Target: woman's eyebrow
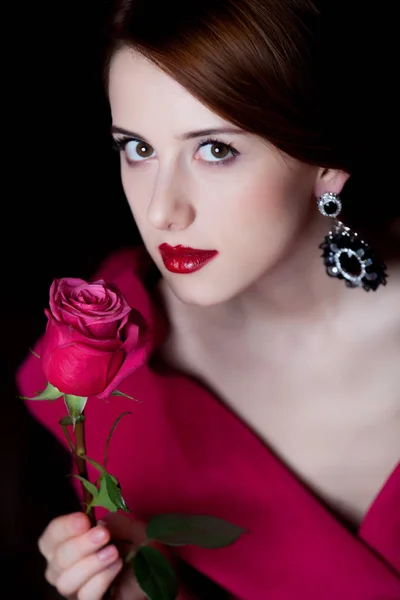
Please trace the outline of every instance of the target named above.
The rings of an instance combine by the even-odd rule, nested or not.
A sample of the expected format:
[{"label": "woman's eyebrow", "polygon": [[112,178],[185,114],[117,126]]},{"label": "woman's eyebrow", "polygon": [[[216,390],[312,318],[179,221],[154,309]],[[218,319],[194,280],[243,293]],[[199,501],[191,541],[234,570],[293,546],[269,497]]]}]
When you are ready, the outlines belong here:
[{"label": "woman's eyebrow", "polygon": [[[178,135],[176,139],[182,140],[186,140],[195,138],[221,134],[227,133],[236,134],[245,134],[245,131],[236,127],[222,127],[220,128],[214,128],[187,132],[183,134]],[[141,135],[137,133],[115,125],[112,125],[111,130],[111,134],[122,134],[137,139],[144,140],[145,138]]]}]

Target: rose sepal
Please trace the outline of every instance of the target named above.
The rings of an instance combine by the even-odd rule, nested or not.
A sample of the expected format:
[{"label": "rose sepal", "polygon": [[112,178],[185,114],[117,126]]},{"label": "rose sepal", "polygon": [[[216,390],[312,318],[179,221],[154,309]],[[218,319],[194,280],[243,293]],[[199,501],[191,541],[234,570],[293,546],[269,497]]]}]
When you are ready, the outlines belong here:
[{"label": "rose sepal", "polygon": [[63,394],[65,404],[72,422],[72,425],[75,426],[77,420],[82,414],[86,404],[88,398],[86,397],[78,396],[70,394]]},{"label": "rose sepal", "polygon": [[111,396],[120,396],[133,400],[138,401],[138,400],[129,395],[118,390],[114,390],[111,394]]},{"label": "rose sepal", "polygon": [[49,382],[48,382],[45,389],[31,397],[20,396],[18,397],[24,400],[55,400],[63,395],[63,393]]}]

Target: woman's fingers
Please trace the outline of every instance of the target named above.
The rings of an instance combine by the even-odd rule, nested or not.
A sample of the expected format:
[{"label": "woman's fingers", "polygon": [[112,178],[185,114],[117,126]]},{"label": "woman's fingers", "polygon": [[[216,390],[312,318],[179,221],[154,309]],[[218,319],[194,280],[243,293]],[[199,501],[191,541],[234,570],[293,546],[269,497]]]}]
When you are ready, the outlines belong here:
[{"label": "woman's fingers", "polygon": [[[52,567],[46,575],[47,580],[54,585],[61,595],[68,596],[77,593],[80,600],[83,588],[87,586],[94,577],[99,584],[103,581],[106,582],[102,590],[102,594],[104,594],[108,586],[122,565],[122,561],[115,546],[110,545],[103,548],[96,553],[88,556],[75,563],[70,568],[60,572]],[[96,594],[92,600],[97,600]]]},{"label": "woman's fingers", "polygon": [[[118,559],[118,560],[110,565],[105,569],[93,577],[82,587],[77,596],[77,600],[101,600],[109,587],[124,565],[121,558]],[[135,598],[131,598],[130,600],[135,600]]]},{"label": "woman's fingers", "polygon": [[58,517],[52,520],[42,534],[38,541],[38,546],[41,553],[47,560],[51,560],[58,545],[69,538],[79,535],[90,529],[90,522],[87,516],[82,513],[75,513]]},{"label": "woman's fingers", "polygon": [[100,526],[96,526],[81,536],[79,538],[79,544],[77,538],[71,538],[62,543],[55,549],[52,560],[54,568],[60,570],[66,570],[75,563],[87,556],[94,553],[110,541],[110,534],[107,528]]},{"label": "woman's fingers", "polygon": [[[88,517],[82,513],[74,513],[53,520],[43,533],[39,541],[40,550],[47,560],[46,580],[54,586],[62,596],[75,600],[101,600],[109,587],[123,568],[123,561],[118,551],[121,545],[122,556],[129,549],[135,549],[146,540],[146,524],[119,513],[107,514],[103,521],[92,528]],[[140,588],[130,567],[120,574],[116,585],[118,590],[116,600],[145,600],[146,596]]]}]

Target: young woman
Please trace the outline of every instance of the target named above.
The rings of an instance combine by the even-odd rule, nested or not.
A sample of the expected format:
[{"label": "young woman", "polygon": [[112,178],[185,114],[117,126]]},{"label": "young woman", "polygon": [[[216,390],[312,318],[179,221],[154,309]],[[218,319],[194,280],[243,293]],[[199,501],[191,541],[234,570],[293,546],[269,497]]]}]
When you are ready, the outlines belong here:
[{"label": "young woman", "polygon": [[[148,362],[126,381],[124,391],[144,400],[120,428],[108,468],[117,475],[138,523],[119,515],[92,529],[83,513],[63,516],[50,523],[38,544],[48,563],[46,577],[64,596],[86,600],[99,600],[123,566],[110,537],[140,539],[142,523],[160,512],[204,513],[219,516],[243,526],[248,532],[233,545],[216,551],[179,547],[174,554],[218,585],[229,597],[244,600],[338,600],[400,599],[400,267],[388,252],[396,239],[396,221],[388,219],[382,260],[378,255],[384,202],[374,197],[373,220],[367,218],[366,180],[371,180],[370,155],[380,150],[365,147],[366,131],[360,124],[358,102],[345,86],[358,76],[344,43],[345,13],[334,15],[338,4],[307,0],[207,0],[186,3],[129,1],[115,3],[106,72],[114,141],[121,155],[122,184],[144,244],[142,250],[120,252],[104,264],[98,275],[118,285],[131,303],[152,323]],[[122,402],[100,405],[87,423],[97,431],[91,454],[98,455],[115,416],[121,412]],[[29,358],[19,373],[20,387],[27,396],[44,383],[34,358]],[[144,598],[131,576],[121,580],[120,599]],[[37,418],[60,435],[40,403],[30,403]]]}]

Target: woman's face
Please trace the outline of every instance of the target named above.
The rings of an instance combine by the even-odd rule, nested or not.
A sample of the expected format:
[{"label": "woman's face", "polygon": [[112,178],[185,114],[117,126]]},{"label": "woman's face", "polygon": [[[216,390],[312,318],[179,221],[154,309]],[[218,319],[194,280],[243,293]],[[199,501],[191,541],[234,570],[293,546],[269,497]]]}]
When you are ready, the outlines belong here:
[{"label": "woman's face", "polygon": [[188,92],[139,53],[124,49],[115,55],[110,66],[109,89],[114,138],[121,150],[121,170],[123,187],[146,248],[175,293],[184,302],[201,305],[211,305],[229,300],[251,286],[277,265],[285,256],[310,215],[310,203],[315,201],[315,187],[320,170],[283,155],[259,137],[240,130],[211,111]]}]

